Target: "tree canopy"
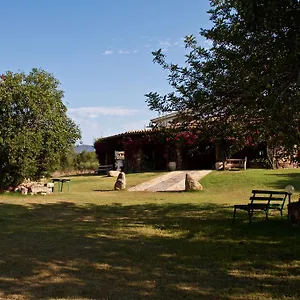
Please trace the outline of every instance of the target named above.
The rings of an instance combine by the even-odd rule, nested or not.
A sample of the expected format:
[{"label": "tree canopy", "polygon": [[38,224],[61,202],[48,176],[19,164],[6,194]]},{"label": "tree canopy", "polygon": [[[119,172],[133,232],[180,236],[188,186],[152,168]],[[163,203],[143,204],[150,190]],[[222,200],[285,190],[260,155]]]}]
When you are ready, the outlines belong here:
[{"label": "tree canopy", "polygon": [[76,124],[66,115],[67,107],[62,103],[63,93],[59,88],[59,81],[52,75],[43,70],[37,69],[33,69],[29,74],[8,72],[2,75],[0,79],[0,173],[1,190],[10,186],[14,186],[27,178],[35,179],[47,174],[52,171],[58,166],[63,153],[70,149],[80,137],[80,131]]},{"label": "tree canopy", "polygon": [[201,29],[200,34],[212,43],[209,49],[201,47],[194,36],[187,36],[185,40],[186,47],[190,50],[186,57],[186,63],[183,67],[166,61],[166,57],[161,50],[153,52],[155,62],[159,64],[169,72],[168,81],[174,87],[174,92],[162,96],[154,91],[146,95],[149,108],[161,112],[178,111],[189,122],[193,119],[193,125],[209,135],[220,140],[228,137],[233,138],[241,145],[252,143],[266,142],[269,147],[282,146],[291,151],[295,151],[295,144],[300,145],[299,123],[300,99],[300,0],[212,0],[209,14],[213,24],[212,29]]}]

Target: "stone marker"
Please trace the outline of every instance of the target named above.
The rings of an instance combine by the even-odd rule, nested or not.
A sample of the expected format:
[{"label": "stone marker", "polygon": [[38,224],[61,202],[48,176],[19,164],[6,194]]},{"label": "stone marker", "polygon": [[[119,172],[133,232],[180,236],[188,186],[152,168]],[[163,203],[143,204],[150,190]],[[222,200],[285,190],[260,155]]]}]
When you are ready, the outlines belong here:
[{"label": "stone marker", "polygon": [[203,186],[189,174],[187,172],[185,182],[185,191],[190,191],[203,190]]},{"label": "stone marker", "polygon": [[126,187],[126,179],[125,174],[124,172],[120,172],[118,176],[114,186],[114,190],[124,190]]}]

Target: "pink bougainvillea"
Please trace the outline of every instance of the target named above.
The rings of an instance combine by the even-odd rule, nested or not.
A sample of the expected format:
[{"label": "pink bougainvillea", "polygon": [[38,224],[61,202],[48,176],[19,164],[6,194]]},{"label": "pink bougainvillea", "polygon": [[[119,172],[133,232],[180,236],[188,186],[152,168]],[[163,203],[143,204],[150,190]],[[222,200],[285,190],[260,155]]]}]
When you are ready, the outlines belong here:
[{"label": "pink bougainvillea", "polygon": [[[156,147],[164,148],[166,158],[168,153],[173,150],[177,148],[182,149],[182,148],[194,150],[197,149],[198,145],[203,142],[203,138],[198,133],[189,131],[160,130],[152,131],[137,135],[127,135],[121,136],[118,142],[114,142],[114,144],[122,145],[125,152],[126,158],[132,158],[138,153],[141,148],[153,145]],[[110,140],[104,139],[100,139],[95,142],[95,146],[97,154],[98,154],[112,150],[114,146],[112,145]],[[212,140],[208,140],[205,142],[209,143],[213,142]]]},{"label": "pink bougainvillea", "polygon": [[123,137],[123,141],[122,141],[124,149],[127,157],[133,156],[143,146],[152,144],[155,145],[163,145],[166,152],[171,149],[173,149],[176,147],[185,147],[192,146],[196,145],[199,139],[198,135],[194,133],[186,131],[186,132],[162,131],[157,131],[157,132],[143,135],[136,138],[128,137]]}]

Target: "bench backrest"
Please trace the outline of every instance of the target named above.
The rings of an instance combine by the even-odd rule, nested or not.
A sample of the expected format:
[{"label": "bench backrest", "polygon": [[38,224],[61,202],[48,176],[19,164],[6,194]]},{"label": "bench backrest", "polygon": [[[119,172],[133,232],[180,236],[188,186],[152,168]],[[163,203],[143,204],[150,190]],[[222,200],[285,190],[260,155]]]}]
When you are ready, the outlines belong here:
[{"label": "bench backrest", "polygon": [[280,204],[281,208],[282,209],[289,194],[288,192],[277,191],[259,190],[252,190],[252,194],[253,194],[250,198],[250,202],[252,205],[254,201],[260,201],[265,203],[266,204]]},{"label": "bench backrest", "polygon": [[101,165],[97,168],[100,169],[108,169],[113,168],[113,167],[112,163],[111,165]]},{"label": "bench backrest", "polygon": [[246,169],[247,161],[247,157],[243,158],[245,159],[231,159],[233,158],[226,159],[225,163],[225,167],[234,168],[242,168]]}]

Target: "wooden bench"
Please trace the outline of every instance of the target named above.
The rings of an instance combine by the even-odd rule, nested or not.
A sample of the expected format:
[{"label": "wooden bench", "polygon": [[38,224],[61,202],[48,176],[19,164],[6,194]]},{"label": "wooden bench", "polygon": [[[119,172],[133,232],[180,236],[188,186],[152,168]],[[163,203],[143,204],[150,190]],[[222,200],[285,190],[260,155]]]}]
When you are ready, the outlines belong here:
[{"label": "wooden bench", "polygon": [[247,157],[243,158],[245,159],[227,159],[224,163],[224,168],[225,170],[229,170],[237,168],[239,169],[242,168],[246,170],[247,164]]},{"label": "wooden bench", "polygon": [[235,221],[236,210],[238,209],[243,210],[248,212],[249,223],[252,223],[252,219],[254,211],[260,210],[264,211],[267,219],[268,219],[269,210],[278,210],[282,216],[282,211],[284,207],[286,199],[290,199],[291,194],[287,192],[283,191],[256,190],[252,190],[252,195],[248,204],[238,205],[234,205],[233,222]]},{"label": "wooden bench", "polygon": [[100,165],[96,171],[97,174],[106,173],[111,170],[113,170],[113,165],[111,164],[109,165]]}]

